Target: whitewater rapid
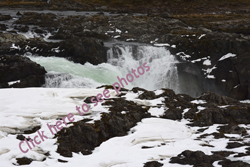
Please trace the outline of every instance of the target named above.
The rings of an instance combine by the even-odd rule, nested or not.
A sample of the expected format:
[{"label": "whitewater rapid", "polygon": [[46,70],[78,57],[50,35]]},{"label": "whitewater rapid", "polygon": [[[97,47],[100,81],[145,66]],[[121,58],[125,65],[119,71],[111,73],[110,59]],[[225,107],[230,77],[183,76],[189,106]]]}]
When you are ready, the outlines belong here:
[{"label": "whitewater rapid", "polygon": [[32,60],[44,67],[48,73],[46,76],[46,82],[44,86],[50,88],[54,87],[59,88],[95,88],[102,85],[110,85],[117,81],[117,76],[122,77],[126,77],[127,74],[130,73],[132,68],[136,69],[144,63],[146,63],[151,69],[148,73],[136,79],[131,83],[125,87],[129,89],[133,87],[139,87],[144,88],[148,90],[154,90],[162,88],[168,88],[172,89],[179,94],[179,84],[178,73],[176,64],[179,63],[174,56],[165,47],[145,46],[133,46],[117,45],[110,48],[107,53],[108,57],[107,63],[103,63],[98,65],[93,65],[89,63],[81,64],[72,62],[64,58],[54,57],[44,57],[40,56],[26,55]]}]

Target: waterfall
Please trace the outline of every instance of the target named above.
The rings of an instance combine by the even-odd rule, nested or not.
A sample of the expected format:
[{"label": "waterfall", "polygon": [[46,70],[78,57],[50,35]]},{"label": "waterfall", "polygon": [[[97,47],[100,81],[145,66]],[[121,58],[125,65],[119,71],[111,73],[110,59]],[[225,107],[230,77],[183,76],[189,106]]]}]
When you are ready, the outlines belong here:
[{"label": "waterfall", "polygon": [[143,75],[136,79],[125,88],[139,87],[144,88],[148,90],[153,90],[163,88],[169,88],[173,90],[178,93],[180,92],[179,83],[178,73],[176,64],[178,63],[174,55],[171,55],[169,51],[165,47],[143,46],[135,46],[115,45],[108,50],[108,62],[100,64],[95,66],[89,63],[82,65],[78,63],[74,63],[63,58],[55,57],[27,56],[32,60],[43,66],[49,72],[46,76],[46,82],[45,87],[63,87],[90,88],[94,88],[101,85],[106,84],[112,84],[117,81],[117,76],[121,77],[125,77],[129,72],[130,74],[132,68],[136,69],[144,63],[146,63],[151,69]]},{"label": "waterfall", "polygon": [[163,88],[168,88],[172,89],[176,92],[179,92],[179,88],[178,73],[176,63],[179,63],[174,56],[170,54],[170,53],[165,47],[143,46],[132,46],[116,45],[108,50],[108,63],[118,68],[124,76],[131,71],[132,68],[136,69],[144,63],[147,63],[151,70],[133,81],[132,86],[136,86],[144,88],[148,90],[153,90]]}]

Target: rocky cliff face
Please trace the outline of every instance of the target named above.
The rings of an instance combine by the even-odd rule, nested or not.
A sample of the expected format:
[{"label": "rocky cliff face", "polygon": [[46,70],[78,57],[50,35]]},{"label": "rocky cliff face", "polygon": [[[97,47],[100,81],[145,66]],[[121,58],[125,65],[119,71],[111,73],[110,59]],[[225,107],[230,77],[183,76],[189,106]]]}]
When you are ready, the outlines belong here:
[{"label": "rocky cliff face", "polygon": [[45,76],[44,76],[46,72],[44,68],[34,62],[32,62],[29,58],[20,56],[18,55],[1,55],[0,58],[0,87],[3,88],[9,88],[13,87],[17,88],[32,87],[41,87],[45,82]]}]

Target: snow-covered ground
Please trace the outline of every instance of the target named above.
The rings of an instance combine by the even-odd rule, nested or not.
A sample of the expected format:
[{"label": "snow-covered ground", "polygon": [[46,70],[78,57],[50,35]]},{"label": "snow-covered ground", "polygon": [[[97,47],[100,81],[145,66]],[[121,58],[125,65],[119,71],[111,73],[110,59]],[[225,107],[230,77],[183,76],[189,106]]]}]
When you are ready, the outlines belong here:
[{"label": "snow-covered ground", "polygon": [[[96,107],[91,103],[89,113],[82,116],[75,110],[76,105],[81,106],[85,97],[90,96],[95,96],[99,93],[102,93],[104,89],[74,89],[42,88],[26,88],[24,89],[0,89],[0,157],[1,167],[7,167],[16,166],[17,163],[16,158],[26,157],[35,160],[28,166],[43,167],[47,166],[56,167],[70,166],[105,167],[142,167],[144,163],[155,160],[164,164],[164,167],[189,166],[191,165],[170,164],[169,161],[171,157],[176,156],[185,150],[190,150],[195,151],[200,150],[210,156],[212,151],[230,150],[225,147],[230,139],[215,139],[211,135],[199,140],[193,140],[202,134],[215,132],[219,125],[210,126],[202,133],[196,134],[198,127],[190,127],[186,125],[188,121],[184,119],[177,121],[159,118],[158,116],[163,114],[164,110],[163,108],[150,107],[149,111],[155,118],[145,118],[129,131],[127,136],[112,138],[104,142],[94,150],[91,155],[85,155],[73,153],[73,157],[69,158],[61,156],[56,152],[57,148],[56,141],[47,126],[47,123],[51,125],[56,123],[57,119],[65,116],[70,113],[74,114],[74,122],[86,118],[90,118],[94,120],[100,119],[100,112],[109,112],[107,108],[99,103]],[[35,147],[27,153],[21,152],[19,148],[20,141],[16,137],[25,130],[29,129],[36,126],[41,126],[40,131],[44,131],[44,135],[48,137],[45,141]],[[162,102],[163,98],[159,98],[154,100],[145,100],[135,99],[139,95],[130,91],[124,97],[137,103],[152,106]],[[236,158],[230,155],[229,160],[240,160],[250,163],[250,156]],[[235,152],[245,152],[244,146],[233,150]],[[206,102],[201,100],[191,102],[195,104],[202,104]],[[37,133],[30,134],[24,134],[25,137],[30,136],[32,139]],[[110,89],[111,97],[115,97],[116,92]],[[58,159],[69,161],[66,163],[58,162]],[[250,129],[250,125],[239,125],[245,127]],[[204,147],[205,144],[215,146],[213,147]],[[156,94],[162,93],[159,89]],[[49,151],[49,155],[43,155]],[[142,150],[143,146],[148,148]]]}]

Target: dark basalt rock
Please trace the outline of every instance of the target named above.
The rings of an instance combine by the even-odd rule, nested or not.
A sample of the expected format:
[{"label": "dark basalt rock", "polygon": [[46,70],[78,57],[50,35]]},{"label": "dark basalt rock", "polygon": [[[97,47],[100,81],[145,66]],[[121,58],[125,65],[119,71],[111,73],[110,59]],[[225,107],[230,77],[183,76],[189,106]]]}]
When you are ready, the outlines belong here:
[{"label": "dark basalt rock", "polygon": [[[214,67],[216,67],[210,74],[215,76],[214,83],[218,88],[218,92],[237,99],[249,99],[249,87],[250,70],[248,65],[246,65],[250,63],[249,55],[250,51],[250,46],[249,37],[241,35],[215,32],[203,32],[197,34],[197,32],[193,33],[195,36],[190,35],[190,33],[188,37],[181,37],[179,33],[188,33],[187,32],[172,32],[172,34],[166,34],[162,39],[166,42],[171,40],[171,44],[176,44],[176,51],[181,52],[179,51],[185,52],[185,54],[192,56],[186,60],[188,61],[195,60],[209,56],[210,56],[211,64],[210,66],[205,66],[199,62],[195,63],[199,66],[199,69],[208,69]],[[220,58],[229,53],[236,54],[236,57],[223,60],[219,61]],[[205,36],[200,39],[201,34],[205,34]],[[221,81],[226,79],[226,82]]]},{"label": "dark basalt rock", "polygon": [[18,164],[21,165],[29,165],[33,160],[29,158],[25,157],[21,158],[16,158]]},{"label": "dark basalt rock", "polygon": [[182,112],[184,112],[180,109],[168,109],[164,114],[164,115],[160,117],[163,118],[174,120],[181,120],[182,118]]},{"label": "dark basalt rock", "polygon": [[188,164],[190,165],[206,167],[213,167],[212,163],[215,161],[221,160],[225,158],[224,157],[217,154],[213,155],[207,155],[205,154],[201,151],[191,151],[187,150],[185,151],[184,151],[176,157],[172,157],[170,160],[170,163],[176,163],[184,165]]},{"label": "dark basalt rock", "polygon": [[145,163],[143,167],[159,167],[163,166],[163,164],[156,161],[151,161],[146,163]]},{"label": "dark basalt rock", "polygon": [[231,142],[227,143],[226,149],[227,148],[228,149],[232,149],[244,146],[250,146],[250,144],[248,143],[244,143],[234,142]]},{"label": "dark basalt rock", "polygon": [[143,99],[150,100],[158,98],[157,97],[153,91],[145,91],[145,92],[139,95],[138,97],[139,99]]},{"label": "dark basalt rock", "polygon": [[222,165],[222,167],[250,167],[250,164],[240,161],[232,161],[227,159],[223,161],[221,161],[217,164]]},{"label": "dark basalt rock", "polygon": [[56,19],[56,15],[51,13],[44,13],[28,12],[24,12],[20,19],[15,22],[15,24],[30,25],[37,25],[43,27],[57,27],[59,24]]},{"label": "dark basalt rock", "polygon": [[207,138],[205,137],[209,136],[212,136],[216,139],[224,138],[228,138],[222,133],[212,132],[214,133],[208,134],[204,134],[198,137],[197,139]]},{"label": "dark basalt rock", "polygon": [[[104,141],[116,136],[122,136],[126,135],[130,128],[136,125],[137,122],[141,121],[142,118],[150,117],[150,114],[147,113],[147,109],[141,107],[130,101],[127,101],[121,98],[117,99],[110,99],[101,105],[113,106],[110,109],[111,113],[102,113],[101,120],[97,121],[93,124],[85,123],[84,121],[80,121],[73,124],[75,125],[60,131],[56,134],[58,145],[57,152],[61,155],[67,157],[71,157],[73,152],[80,152],[84,155],[91,154],[93,149],[98,146]],[[126,111],[126,114],[121,114],[122,111]]]},{"label": "dark basalt rock", "polygon": [[231,151],[212,151],[213,154],[217,154],[221,156],[226,157],[230,156],[231,154],[235,154],[235,152]]},{"label": "dark basalt rock", "polygon": [[[78,38],[78,37],[57,43],[47,42],[41,38],[37,38],[27,39],[22,35],[18,34],[0,34],[0,54],[24,54],[29,51],[32,54],[37,54],[45,56],[52,56],[63,57],[75,62],[75,63],[79,63],[84,64],[88,62],[94,65],[96,65],[107,61],[107,50],[104,46],[102,42],[96,39],[92,38]],[[13,44],[15,47],[17,48],[13,48]],[[24,28],[29,28],[25,26]],[[22,28],[24,27],[19,27]],[[27,30],[22,30],[25,31]]]},{"label": "dark basalt rock", "polygon": [[[165,97],[165,105],[167,108],[162,118],[165,118],[175,120],[180,120],[184,117],[186,119],[190,119],[192,123],[191,126],[209,126],[215,124],[225,124],[229,123],[238,124],[246,124],[250,123],[250,115],[249,117],[250,109],[250,105],[241,103],[234,99],[225,96],[221,96],[217,94],[209,92],[204,93],[204,94],[196,99],[199,100],[203,100],[206,102],[203,104],[195,104],[190,102],[195,99],[186,95],[176,95],[172,90],[162,89],[166,91],[156,97]],[[189,109],[183,116],[182,114],[184,109],[189,108]],[[198,106],[205,107],[200,111],[198,110]],[[228,105],[231,105],[227,107],[217,107],[220,106],[225,106]],[[229,134],[230,132],[230,127],[227,131]],[[232,130],[236,128],[231,129],[232,134],[234,130]],[[239,130],[244,133],[243,129]]]},{"label": "dark basalt rock", "polygon": [[[3,33],[2,33],[0,33],[0,43],[2,44],[7,43],[11,43],[11,44],[13,43],[26,42],[26,40],[25,36],[24,36],[20,34]],[[3,47],[0,47],[1,50]],[[8,50],[10,48],[9,46]]]},{"label": "dark basalt rock", "polygon": [[25,136],[21,135],[17,135],[16,139],[18,139],[22,141],[26,140],[25,139]]},{"label": "dark basalt rock", "polygon": [[[249,76],[250,68],[248,65],[250,62],[250,58],[248,52],[250,51],[244,51],[247,53],[241,54],[237,54],[237,57],[231,58],[226,59],[221,61],[218,61],[216,65],[218,67],[211,73],[215,75],[216,75],[216,80],[217,84],[221,86],[221,88],[228,92],[229,96],[235,98],[240,99],[244,99],[249,98],[249,89],[250,91]],[[222,82],[223,78],[227,82]],[[244,46],[246,47],[250,47],[250,43],[249,46]]]},{"label": "dark basalt rock", "polygon": [[1,31],[5,31],[7,28],[8,27],[4,24],[0,24],[0,29]]},{"label": "dark basalt rock", "polygon": [[11,16],[9,15],[4,15],[0,14],[0,21],[10,20],[11,18]]},{"label": "dark basalt rock", "polygon": [[188,165],[186,164],[202,167],[213,167],[213,162],[217,161],[221,161],[218,163],[224,167],[249,167],[250,165],[244,162],[240,161],[232,161],[225,158],[231,154],[233,153],[229,152],[228,153],[222,152],[215,152],[215,154],[211,155],[207,155],[205,154],[201,151],[192,151],[186,150],[184,151],[176,157],[172,157],[170,160],[170,163],[176,163],[184,165]]},{"label": "dark basalt rock", "polygon": [[58,159],[58,162],[65,163],[67,163],[69,161]]},{"label": "dark basalt rock", "polygon": [[250,113],[250,107],[243,107],[239,105],[240,106],[234,107],[234,106],[226,108],[210,108],[202,110],[198,113],[194,112],[196,111],[189,110],[186,114],[185,112],[184,118],[191,118],[193,123],[189,125],[196,126],[210,126],[210,125],[218,123],[219,124],[233,123],[240,124],[249,124],[250,122],[249,111]]},{"label": "dark basalt rock", "polygon": [[14,28],[19,31],[22,32],[28,32],[29,31],[29,27],[27,26],[15,26]]},{"label": "dark basalt rock", "polygon": [[215,103],[217,105],[225,105],[232,104],[230,105],[235,104],[240,104],[239,101],[226,96],[222,96],[212,92],[206,92],[202,94],[198,99],[200,100],[204,100],[211,103]]},{"label": "dark basalt rock", "polygon": [[[34,62],[32,62],[29,58],[20,56],[18,55],[3,55],[1,56],[0,57],[0,87],[4,88],[13,87],[19,87],[17,88],[26,87],[38,87],[42,86],[45,82],[45,74],[46,72],[44,68]],[[17,81],[15,80],[20,80],[20,82],[12,85],[8,85],[8,82],[13,81]]]},{"label": "dark basalt rock", "polygon": [[21,16],[22,14],[18,11],[16,14],[17,16]]},{"label": "dark basalt rock", "polygon": [[[209,126],[215,124],[226,124],[231,123],[236,124],[246,124],[250,123],[250,115],[249,117],[250,109],[250,104],[243,104],[236,100],[225,96],[221,96],[217,94],[211,92],[207,92],[203,94],[195,100],[202,100],[206,102],[203,104],[195,104],[190,102],[196,99],[187,95],[181,94],[176,95],[174,91],[169,89],[162,89],[164,92],[161,94],[156,96],[153,92],[140,88],[134,88],[131,90],[135,93],[142,92],[138,97],[140,99],[153,99],[163,97],[165,100],[166,111],[164,113],[161,117],[162,118],[170,119],[175,120],[180,120],[184,117],[186,119],[190,119],[192,123],[191,126]],[[244,128],[240,128],[236,126],[232,126],[231,124],[227,127],[219,129],[225,133],[240,133],[244,134],[245,132]],[[183,115],[183,110],[189,107],[189,110]],[[200,111],[198,110],[198,106],[204,107],[204,109]],[[217,107],[220,106],[225,106],[228,105],[231,105],[227,107]],[[145,94],[149,95],[149,97],[146,97]]]},{"label": "dark basalt rock", "polygon": [[92,97],[88,97],[83,101],[86,103],[94,103],[92,102],[91,102],[91,98],[94,98],[95,101],[97,101],[96,96],[90,96]]},{"label": "dark basalt rock", "polygon": [[246,135],[247,133],[246,129],[242,127],[238,127],[240,126],[233,124],[229,124],[225,126],[221,126],[220,125],[219,130],[221,133],[234,134]]},{"label": "dark basalt rock", "polygon": [[93,38],[77,38],[73,39],[61,42],[59,46],[61,48],[59,49],[65,50],[57,55],[61,57],[66,57],[73,61],[77,63],[85,64],[87,62],[92,63],[90,64],[96,65],[107,61],[107,51],[104,47],[103,43]]}]

